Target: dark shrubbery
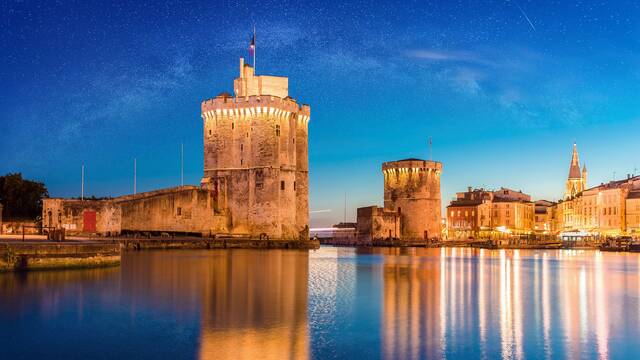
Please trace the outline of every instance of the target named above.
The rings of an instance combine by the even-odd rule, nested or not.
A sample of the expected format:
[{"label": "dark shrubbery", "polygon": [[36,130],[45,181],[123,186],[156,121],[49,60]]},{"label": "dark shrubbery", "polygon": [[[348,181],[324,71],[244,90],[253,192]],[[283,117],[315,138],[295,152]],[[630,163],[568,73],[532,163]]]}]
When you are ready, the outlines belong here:
[{"label": "dark shrubbery", "polygon": [[44,183],[23,179],[22,173],[14,173],[0,176],[0,202],[3,206],[3,219],[35,219],[41,215],[42,211],[42,198],[48,197],[48,191]]}]

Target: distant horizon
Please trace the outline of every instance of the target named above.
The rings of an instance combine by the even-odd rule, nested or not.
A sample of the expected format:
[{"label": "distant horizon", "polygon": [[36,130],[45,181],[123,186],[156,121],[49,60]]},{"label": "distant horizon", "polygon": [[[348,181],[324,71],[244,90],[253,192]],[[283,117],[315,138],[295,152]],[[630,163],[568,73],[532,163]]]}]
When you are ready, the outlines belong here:
[{"label": "distant horizon", "polygon": [[521,190],[536,200],[556,201],[562,198],[574,141],[578,145],[581,163],[588,165],[588,187],[639,172],[640,156],[636,135],[640,126],[640,30],[635,20],[640,16],[640,4],[627,0],[608,4],[545,4],[531,1],[458,4],[437,2],[390,8],[383,3],[357,4],[310,1],[303,4],[282,2],[288,17],[270,7],[196,1],[186,6],[156,6],[152,1],[102,5],[100,12],[84,4],[5,4],[0,20],[0,50],[7,55],[0,77],[5,85],[0,91],[0,173],[21,172],[26,178],[45,182],[52,197],[80,196],[80,166],[85,163],[85,196],[117,196],[133,193],[133,159],[137,158],[137,192],[180,185],[180,143],[184,143],[184,183],[198,185],[203,174],[201,102],[223,91],[231,92],[240,57],[250,58],[247,46],[256,25],[257,73],[289,77],[289,94],[300,103],[310,104],[309,141],[311,227],[326,227],[343,221],[344,196],[347,192],[347,221],[355,221],[357,207],[383,204],[382,162],[414,157],[429,159],[428,138],[433,138],[433,160],[442,162],[442,207],[466,187]]}]

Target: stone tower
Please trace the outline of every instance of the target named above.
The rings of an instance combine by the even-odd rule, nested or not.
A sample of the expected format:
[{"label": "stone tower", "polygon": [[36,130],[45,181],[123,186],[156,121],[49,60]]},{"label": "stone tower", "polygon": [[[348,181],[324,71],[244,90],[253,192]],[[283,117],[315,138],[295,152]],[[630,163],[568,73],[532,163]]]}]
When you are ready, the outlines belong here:
[{"label": "stone tower", "polygon": [[576,143],[574,143],[572,157],[570,165],[569,173],[565,189],[565,200],[573,197],[586,189],[587,174],[586,165],[583,165],[582,170],[580,168],[579,158]]},{"label": "stone tower", "polygon": [[212,99],[205,100],[201,105],[204,131],[204,176],[200,184],[212,191],[211,201],[215,212],[226,217],[228,233],[256,237],[266,235],[272,239],[291,239],[308,238],[308,124],[311,108],[307,105],[300,105],[288,95],[288,77],[256,76],[253,69],[240,58],[240,76],[234,80],[234,96],[224,92]]},{"label": "stone tower", "polygon": [[428,161],[417,159],[406,159],[397,161],[383,163],[382,170],[384,177],[384,205],[385,209],[398,212],[400,219],[400,236],[402,240],[441,238],[441,205],[440,176],[442,169],[442,163],[434,161]]}]

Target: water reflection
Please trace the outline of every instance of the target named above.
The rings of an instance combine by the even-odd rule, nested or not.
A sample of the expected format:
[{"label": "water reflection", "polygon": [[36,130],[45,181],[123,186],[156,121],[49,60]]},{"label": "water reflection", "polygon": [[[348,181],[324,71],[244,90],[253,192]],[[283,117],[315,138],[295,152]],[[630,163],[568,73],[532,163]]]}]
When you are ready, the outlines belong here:
[{"label": "water reflection", "polygon": [[362,358],[371,359],[473,358],[490,359],[558,358],[573,359],[634,358],[640,351],[640,326],[640,255],[584,251],[541,251],[465,249],[379,249],[323,248],[315,252],[234,250],[143,252],[126,254],[121,267],[108,269],[0,275],[0,358],[129,358],[248,359]]},{"label": "water reflection", "polygon": [[590,251],[548,251],[453,249],[414,249],[404,254],[382,249],[378,251],[384,258],[383,318],[381,352],[385,358],[412,358],[457,357],[464,354],[487,359],[500,357],[505,359],[540,358],[611,358],[615,346],[617,356],[637,353],[640,349],[635,339],[640,333],[638,327],[623,315],[632,312],[637,320],[638,292],[638,256],[634,254],[606,254]]},{"label": "water reflection", "polygon": [[200,312],[200,324],[197,357],[201,359],[308,359],[307,307],[308,257],[307,252],[291,251],[266,251],[234,250],[230,251],[194,252],[161,252],[132,254],[123,265],[123,289],[134,294],[133,308],[140,302],[160,308],[170,306],[178,312]]}]

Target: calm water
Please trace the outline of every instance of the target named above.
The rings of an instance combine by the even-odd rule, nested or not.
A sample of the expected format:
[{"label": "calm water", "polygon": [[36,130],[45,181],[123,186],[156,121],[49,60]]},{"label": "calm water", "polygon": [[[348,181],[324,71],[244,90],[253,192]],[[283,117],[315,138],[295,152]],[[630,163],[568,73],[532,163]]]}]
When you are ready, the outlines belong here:
[{"label": "calm water", "polygon": [[0,359],[37,358],[151,358],[254,359],[355,358],[359,359],[430,358],[576,358],[640,358],[640,255],[585,251],[495,251],[471,249],[359,249],[326,247],[314,252],[242,250],[151,252],[126,253],[121,268],[16,274],[0,274]]}]

